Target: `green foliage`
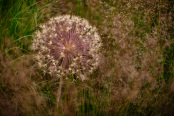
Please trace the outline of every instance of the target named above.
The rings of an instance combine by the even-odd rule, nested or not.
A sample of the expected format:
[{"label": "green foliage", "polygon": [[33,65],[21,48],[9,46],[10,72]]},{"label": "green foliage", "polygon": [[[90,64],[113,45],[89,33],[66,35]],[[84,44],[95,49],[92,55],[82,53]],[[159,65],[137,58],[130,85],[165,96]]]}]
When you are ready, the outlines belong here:
[{"label": "green foliage", "polygon": [[168,82],[170,80],[172,80],[170,79],[174,77],[174,44],[172,44],[166,48],[164,52],[164,70],[163,75],[166,82]]}]

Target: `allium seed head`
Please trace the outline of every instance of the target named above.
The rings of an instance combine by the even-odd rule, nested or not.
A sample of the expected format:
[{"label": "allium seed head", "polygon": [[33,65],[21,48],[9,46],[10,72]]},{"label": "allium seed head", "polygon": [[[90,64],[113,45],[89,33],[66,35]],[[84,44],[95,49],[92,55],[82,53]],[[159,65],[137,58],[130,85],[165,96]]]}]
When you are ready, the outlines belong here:
[{"label": "allium seed head", "polygon": [[[43,70],[48,70],[51,74],[56,72],[56,75],[67,74],[72,72],[76,74],[76,75],[87,75],[83,73],[86,73],[91,72],[95,69],[98,64],[99,54],[99,48],[101,45],[101,41],[95,27],[93,27],[89,24],[87,20],[77,17],[78,16],[62,15],[64,16],[60,16],[53,18],[48,22],[42,25],[41,26],[41,31],[37,31],[36,33],[36,37],[34,38],[33,45],[34,50],[39,53],[35,55],[38,61],[39,67],[44,68],[46,64],[46,69]],[[84,76],[82,77],[84,80]]]}]

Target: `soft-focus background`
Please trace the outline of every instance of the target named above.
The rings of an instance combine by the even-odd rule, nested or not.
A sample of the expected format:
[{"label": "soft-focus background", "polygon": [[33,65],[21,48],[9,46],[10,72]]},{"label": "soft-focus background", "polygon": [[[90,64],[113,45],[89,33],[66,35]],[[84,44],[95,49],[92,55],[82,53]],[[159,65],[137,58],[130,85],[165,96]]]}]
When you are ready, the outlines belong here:
[{"label": "soft-focus background", "polygon": [[[119,115],[130,116],[134,115],[171,116],[174,114],[174,31],[174,0],[0,0],[0,116],[27,115],[38,115],[42,116],[46,115],[84,115],[89,116],[104,115]],[[39,25],[49,20],[49,18],[64,14],[72,14],[87,19],[91,25],[96,26],[101,37],[103,45],[101,49],[102,59],[100,62],[101,65],[84,81],[70,79],[64,80],[63,86],[58,109],[56,109],[56,93],[59,86],[59,80],[48,74],[44,74],[37,66],[33,57],[34,53],[30,48],[32,41],[34,32],[39,28]]]}]

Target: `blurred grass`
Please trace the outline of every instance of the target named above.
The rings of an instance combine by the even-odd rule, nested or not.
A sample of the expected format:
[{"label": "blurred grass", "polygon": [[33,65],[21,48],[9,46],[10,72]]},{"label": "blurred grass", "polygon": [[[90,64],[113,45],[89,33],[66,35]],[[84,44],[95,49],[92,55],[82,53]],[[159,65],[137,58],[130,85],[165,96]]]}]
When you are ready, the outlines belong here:
[{"label": "blurred grass", "polygon": [[[160,31],[162,28],[160,20],[161,16],[161,13],[166,13],[173,12],[172,5],[168,3],[169,8],[167,10],[157,7],[153,13],[147,13],[146,9],[139,7],[136,9],[132,6],[136,5],[132,3],[130,8],[127,8],[126,3],[129,1],[124,1],[100,0],[104,3],[101,6],[99,1],[95,2],[86,0],[68,0],[64,1],[58,0],[58,4],[55,0],[9,0],[11,1],[1,0],[0,3],[0,46],[4,59],[10,59],[10,61],[16,60],[17,64],[19,59],[33,53],[29,49],[32,40],[33,34],[38,28],[38,25],[49,19],[50,16],[68,13],[76,15],[88,19],[91,24],[99,28],[100,33],[102,30],[103,22],[106,20],[111,23],[112,14],[114,16],[121,13],[124,14],[131,14],[131,20],[135,24],[133,29],[130,33],[136,40],[135,44],[137,48],[137,55],[134,61],[139,63],[136,69],[141,71],[143,67],[142,64],[142,55],[146,50],[144,44],[146,41],[146,34],[153,33],[153,28],[158,27]],[[143,84],[141,89],[138,93],[137,98],[131,101],[127,99],[121,98],[120,101],[115,100],[117,96],[110,90],[119,83],[114,83],[114,73],[106,78],[103,82],[98,81],[96,77],[102,77],[105,72],[101,72],[98,70],[92,74],[89,81],[82,82],[70,80],[65,80],[59,109],[56,113],[60,115],[88,115],[92,116],[99,115],[150,115],[170,115],[174,112],[169,108],[173,108],[173,93],[168,92],[174,75],[174,64],[173,29],[172,27],[168,29],[167,35],[171,35],[170,39],[172,44],[161,50],[164,60],[162,61],[164,70],[162,74],[156,76],[158,81],[156,89],[151,89],[151,83],[147,82]],[[40,71],[36,70],[36,74],[31,76],[31,80],[37,84],[37,88],[38,94],[42,94],[46,100],[46,107],[38,106],[44,108],[40,111],[45,115],[53,115],[53,108],[56,104],[55,95],[59,82],[53,80],[49,74],[43,75]],[[118,42],[115,46],[115,38],[108,37],[109,33],[101,35],[103,44],[103,49],[108,52],[102,52],[107,58],[112,57],[108,69],[114,69],[114,56],[115,50],[120,51],[120,46]],[[15,94],[2,78],[0,82],[1,96],[13,96]],[[162,47],[165,40],[165,36],[161,36],[158,32]],[[155,78],[155,67],[152,67],[148,69]],[[108,29],[113,28],[113,25],[106,25]],[[0,71],[1,77],[3,70],[8,70],[3,67]],[[133,82],[129,83],[133,88],[136,84]],[[109,4],[109,11],[107,5],[106,7],[105,4]],[[145,7],[150,7],[143,3]],[[106,15],[110,16],[106,19],[105,19]],[[34,111],[30,114],[35,114],[35,109]],[[148,48],[149,51],[154,48]],[[27,114],[24,111],[22,115]],[[105,9],[106,13],[101,10]],[[162,2],[157,3],[162,5]],[[164,85],[163,81],[167,82]],[[124,87],[124,84],[120,85]],[[94,6],[95,10],[92,9]],[[124,51],[122,51],[124,55]]]}]

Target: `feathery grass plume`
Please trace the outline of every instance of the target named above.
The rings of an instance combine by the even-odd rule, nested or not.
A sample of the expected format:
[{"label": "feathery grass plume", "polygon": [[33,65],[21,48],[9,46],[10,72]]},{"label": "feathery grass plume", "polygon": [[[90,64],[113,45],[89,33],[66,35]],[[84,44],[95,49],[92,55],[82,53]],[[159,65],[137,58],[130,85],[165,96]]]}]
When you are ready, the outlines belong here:
[{"label": "feathery grass plume", "polygon": [[40,26],[41,27],[41,31],[37,31],[36,33],[36,37],[33,42],[33,49],[37,51],[38,52],[35,56],[35,57],[38,61],[38,66],[46,71],[49,71],[50,74],[56,74],[58,78],[59,77],[69,74],[75,74],[76,76],[81,78],[82,80],[85,79],[85,75],[90,73],[91,72],[98,66],[99,58],[99,48],[101,45],[101,41],[95,27],[93,27],[89,24],[87,20],[81,18],[76,16],[66,15],[62,15],[64,16],[60,16],[52,18],[46,23]]}]

